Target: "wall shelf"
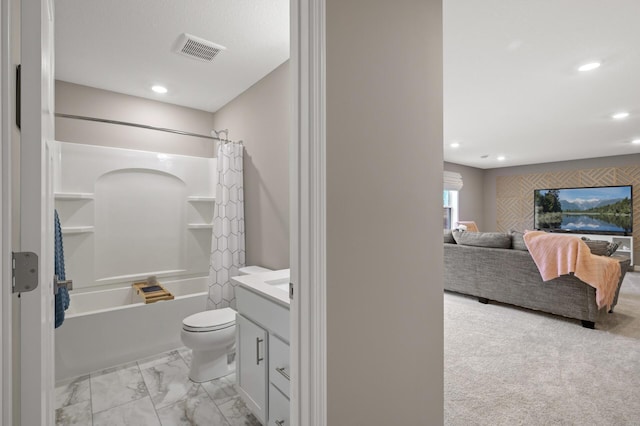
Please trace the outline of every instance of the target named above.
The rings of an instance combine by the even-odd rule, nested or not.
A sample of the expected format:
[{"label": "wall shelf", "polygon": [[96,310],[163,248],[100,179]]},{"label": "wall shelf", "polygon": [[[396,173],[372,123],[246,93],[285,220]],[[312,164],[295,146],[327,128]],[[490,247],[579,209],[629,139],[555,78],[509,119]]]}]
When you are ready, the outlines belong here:
[{"label": "wall shelf", "polygon": [[188,229],[211,229],[213,228],[213,224],[201,223],[191,223],[187,225]]},{"label": "wall shelf", "polygon": [[94,231],[94,226],[71,226],[69,227],[62,227],[61,229],[63,234],[74,234],[89,233],[93,233]]},{"label": "wall shelf", "polygon": [[213,202],[215,201],[215,197],[213,196],[188,196],[187,199],[190,202]]},{"label": "wall shelf", "polygon": [[85,200],[94,199],[94,194],[92,193],[55,193],[53,197],[57,200]]}]

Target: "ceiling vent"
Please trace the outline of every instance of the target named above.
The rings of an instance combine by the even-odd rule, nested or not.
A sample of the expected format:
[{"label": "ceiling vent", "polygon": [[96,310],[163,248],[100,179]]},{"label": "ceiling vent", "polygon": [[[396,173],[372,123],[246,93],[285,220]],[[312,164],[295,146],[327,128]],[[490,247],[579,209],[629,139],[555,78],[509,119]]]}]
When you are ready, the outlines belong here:
[{"label": "ceiling vent", "polygon": [[210,62],[222,51],[226,50],[226,48],[204,39],[185,33],[180,36],[175,52],[182,55],[198,60],[206,62]]}]

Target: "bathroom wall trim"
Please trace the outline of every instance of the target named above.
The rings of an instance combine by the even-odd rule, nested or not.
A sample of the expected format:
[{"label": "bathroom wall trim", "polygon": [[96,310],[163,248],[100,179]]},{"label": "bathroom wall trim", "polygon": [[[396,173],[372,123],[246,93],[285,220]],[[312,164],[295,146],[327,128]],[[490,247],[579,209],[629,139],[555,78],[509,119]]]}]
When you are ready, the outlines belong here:
[{"label": "bathroom wall trim", "polygon": [[291,281],[293,288],[293,302],[291,306],[292,347],[291,362],[293,382],[291,412],[293,425],[327,426],[327,413],[326,310],[326,206],[325,175],[326,171],[325,150],[326,145],[325,92],[325,0],[291,0],[291,65],[293,105],[292,112],[292,134],[290,152],[290,233]]}]

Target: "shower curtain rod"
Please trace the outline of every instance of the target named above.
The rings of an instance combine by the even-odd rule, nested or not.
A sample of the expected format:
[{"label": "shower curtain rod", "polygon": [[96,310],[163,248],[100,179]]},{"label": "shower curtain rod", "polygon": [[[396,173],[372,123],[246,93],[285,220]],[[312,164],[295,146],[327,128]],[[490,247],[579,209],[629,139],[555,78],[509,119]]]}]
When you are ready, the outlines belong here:
[{"label": "shower curtain rod", "polygon": [[97,122],[120,125],[128,126],[171,133],[188,136],[210,139],[223,142],[233,142],[230,140],[212,136],[193,133],[174,129],[164,128],[141,124],[93,117],[75,115],[60,113],[55,113],[56,117],[73,119]]}]

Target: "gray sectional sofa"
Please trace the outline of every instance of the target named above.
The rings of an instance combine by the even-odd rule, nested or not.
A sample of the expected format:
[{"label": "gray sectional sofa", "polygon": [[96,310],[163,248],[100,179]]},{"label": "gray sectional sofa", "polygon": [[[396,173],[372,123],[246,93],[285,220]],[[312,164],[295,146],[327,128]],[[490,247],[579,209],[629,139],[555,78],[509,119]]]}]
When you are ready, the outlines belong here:
[{"label": "gray sectional sofa", "polygon": [[[445,235],[444,254],[445,263],[444,274],[444,289],[477,297],[481,303],[486,303],[490,300],[523,307],[581,320],[583,327],[594,328],[595,324],[607,314],[606,308],[598,309],[595,297],[596,289],[572,275],[563,276],[544,283],[535,264],[519,235],[514,237],[504,233],[498,244],[487,244],[500,246],[504,248],[485,247],[482,241],[473,245],[465,245],[457,243]],[[622,272],[611,311],[617,302],[620,287],[630,263],[629,259],[619,258]],[[493,240],[491,236],[484,240]]]}]

